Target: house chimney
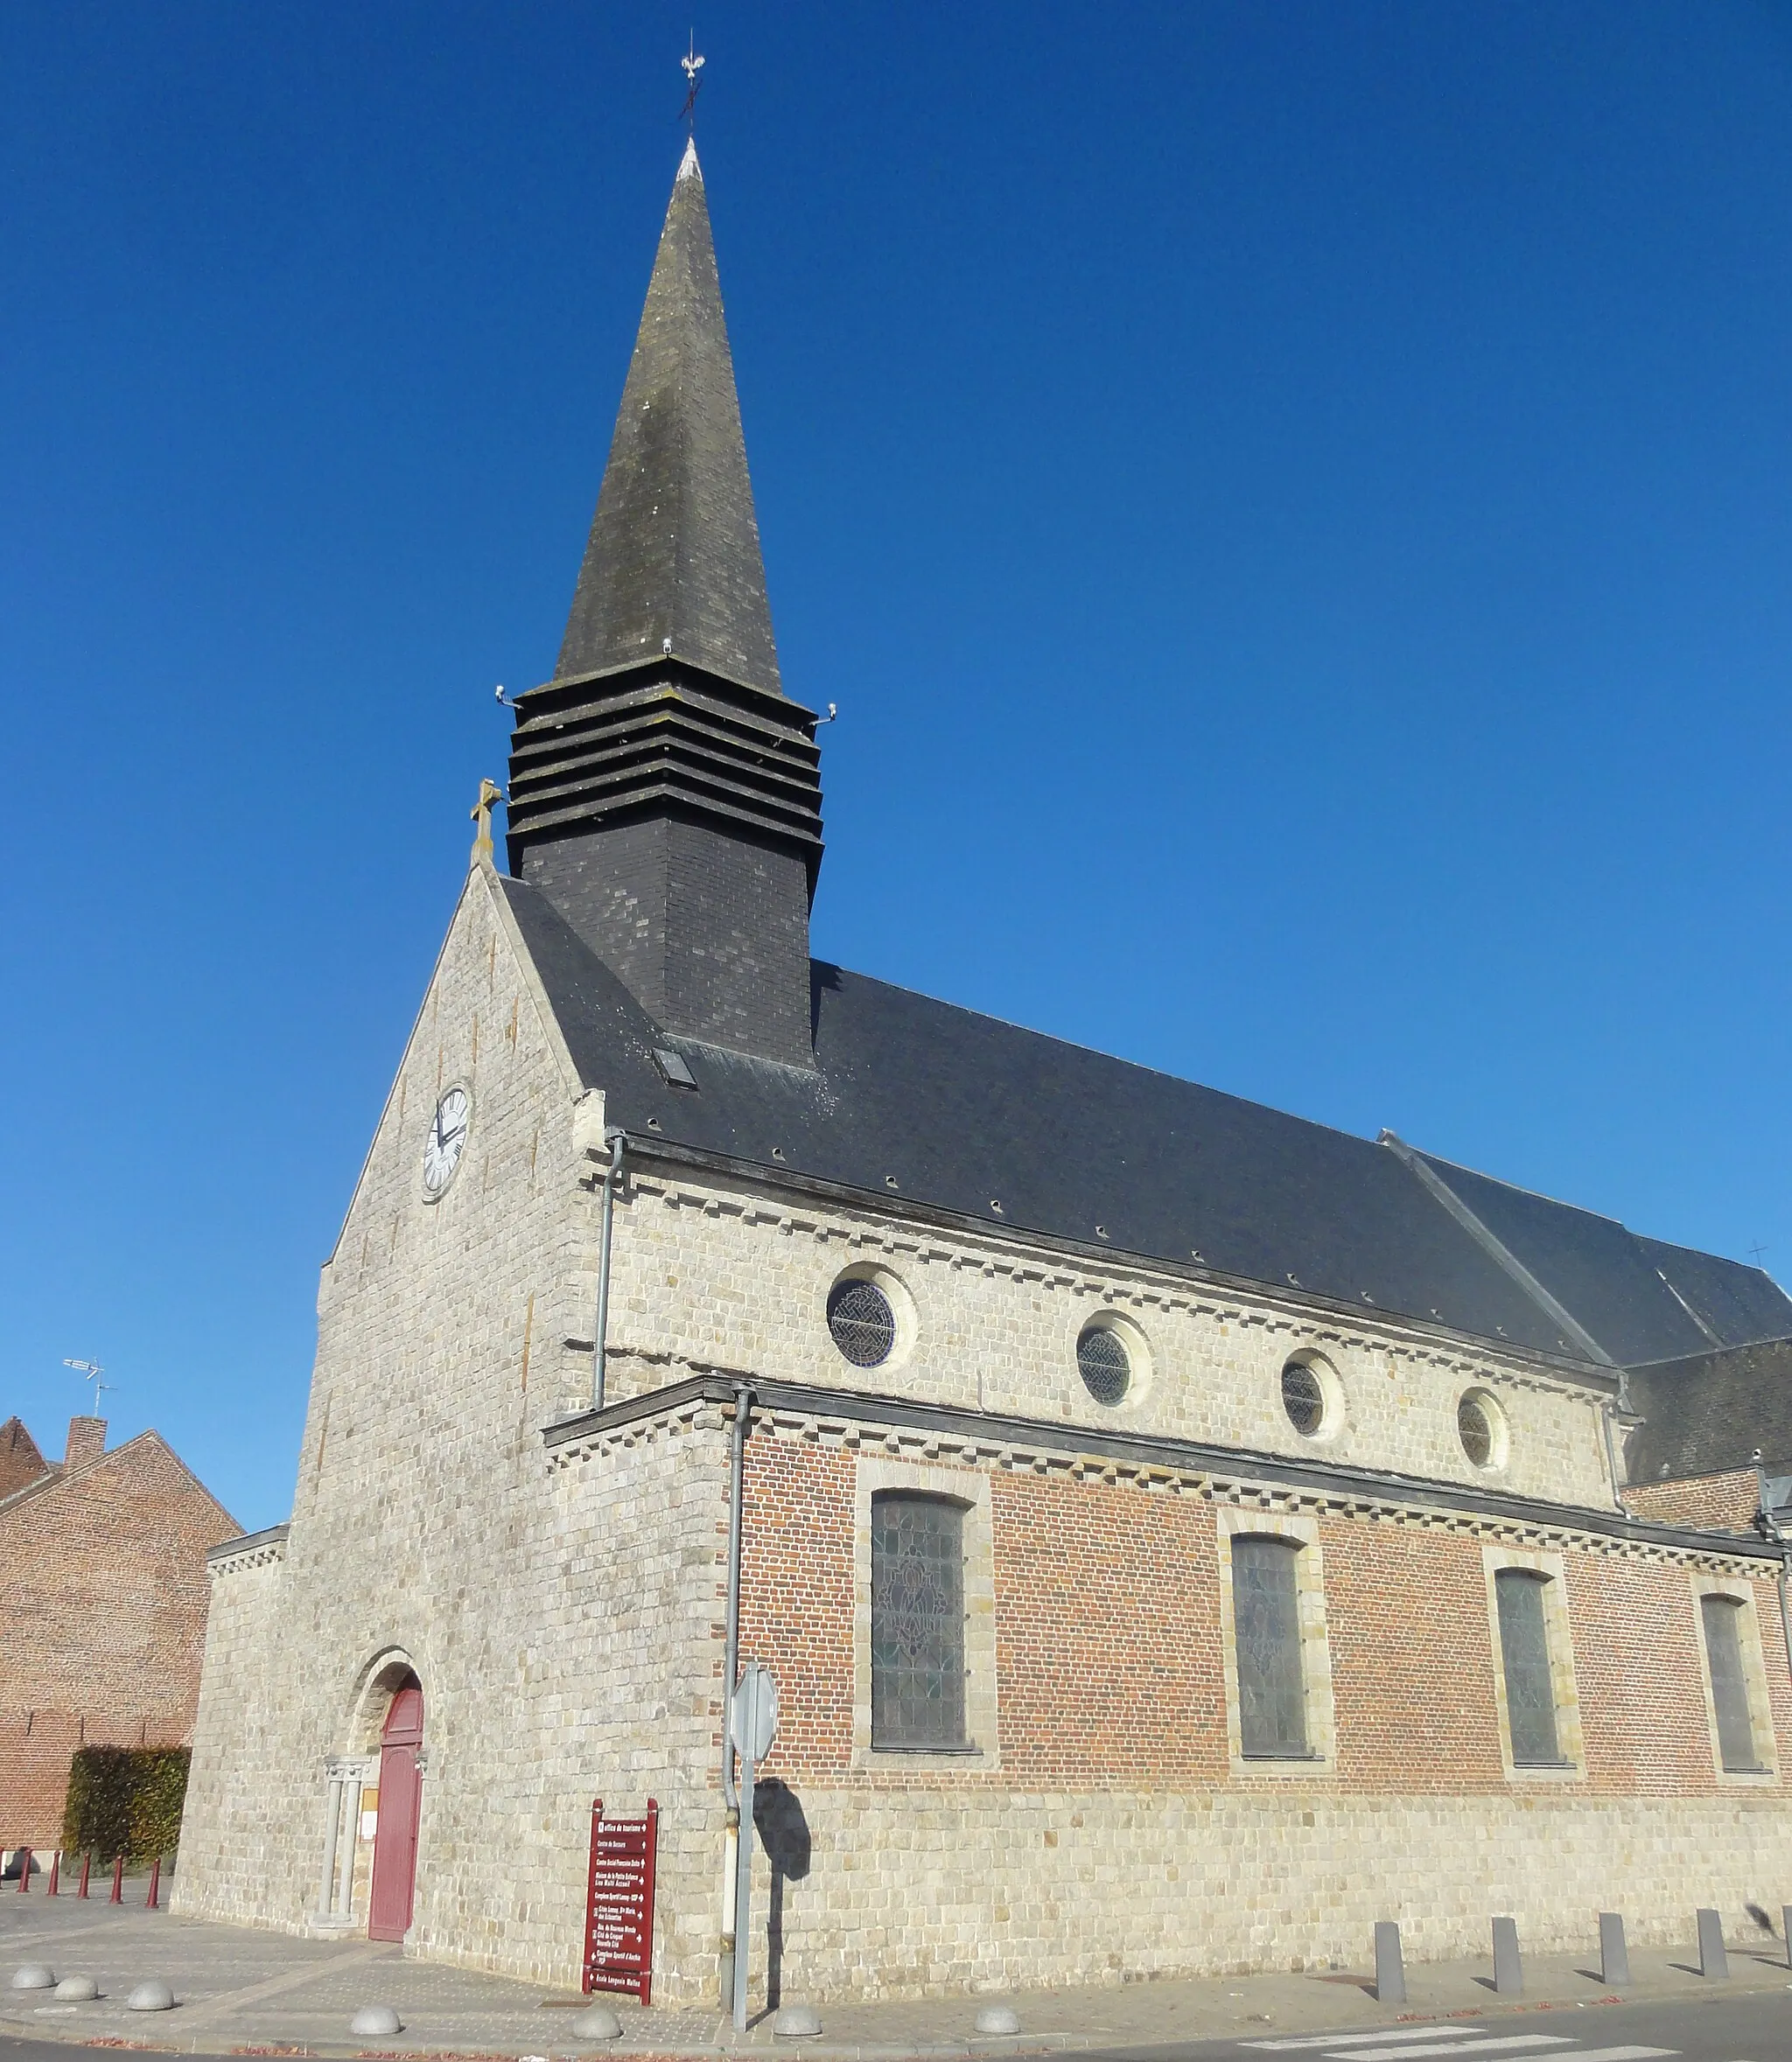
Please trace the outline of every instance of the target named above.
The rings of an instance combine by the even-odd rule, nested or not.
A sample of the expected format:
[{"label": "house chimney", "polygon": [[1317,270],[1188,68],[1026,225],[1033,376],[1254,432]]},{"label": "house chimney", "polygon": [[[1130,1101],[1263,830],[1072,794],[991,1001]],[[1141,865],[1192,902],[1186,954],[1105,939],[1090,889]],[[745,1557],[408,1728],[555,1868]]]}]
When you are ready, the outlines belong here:
[{"label": "house chimney", "polygon": [[74,1470],[102,1457],[105,1450],[107,1421],[97,1417],[80,1415],[70,1419],[64,1464],[65,1470]]}]

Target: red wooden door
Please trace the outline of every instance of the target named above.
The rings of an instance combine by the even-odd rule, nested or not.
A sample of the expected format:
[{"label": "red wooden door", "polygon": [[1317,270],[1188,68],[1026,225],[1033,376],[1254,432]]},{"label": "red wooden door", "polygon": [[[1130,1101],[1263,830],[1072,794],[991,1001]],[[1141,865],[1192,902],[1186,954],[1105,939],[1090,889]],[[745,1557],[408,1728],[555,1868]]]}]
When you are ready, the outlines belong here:
[{"label": "red wooden door", "polygon": [[413,1909],[420,1798],[418,1758],[422,1744],[424,1709],[421,1688],[412,1686],[396,1694],[383,1730],[368,1933],[372,1940],[401,1940],[410,1926]]}]

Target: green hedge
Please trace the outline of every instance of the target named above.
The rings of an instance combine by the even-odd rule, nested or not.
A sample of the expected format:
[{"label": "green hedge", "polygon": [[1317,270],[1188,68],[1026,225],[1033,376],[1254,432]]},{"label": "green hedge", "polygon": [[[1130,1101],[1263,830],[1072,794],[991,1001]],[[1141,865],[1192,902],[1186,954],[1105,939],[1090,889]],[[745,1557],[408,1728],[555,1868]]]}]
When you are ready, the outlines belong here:
[{"label": "green hedge", "polygon": [[131,1748],[96,1745],[80,1748],[73,1758],[61,1836],[65,1853],[88,1853],[109,1863],[121,1854],[132,1863],[172,1854],[178,1844],[191,1754],[186,1748]]}]

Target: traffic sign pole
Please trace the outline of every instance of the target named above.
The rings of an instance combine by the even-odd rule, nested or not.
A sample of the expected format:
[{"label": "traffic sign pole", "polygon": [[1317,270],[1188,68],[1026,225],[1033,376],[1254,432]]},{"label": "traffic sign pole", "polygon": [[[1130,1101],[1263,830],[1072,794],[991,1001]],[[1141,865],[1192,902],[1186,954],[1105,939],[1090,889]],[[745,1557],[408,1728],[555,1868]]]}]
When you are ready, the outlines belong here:
[{"label": "traffic sign pole", "polygon": [[751,1660],[745,1663],[730,1708],[730,1733],[742,1766],[738,1780],[739,1824],[736,1854],[735,1919],[732,2018],[736,2032],[746,2031],[754,1790],[757,1767],[769,1751],[778,1732],[778,1703],[776,1684],[771,1671]]}]

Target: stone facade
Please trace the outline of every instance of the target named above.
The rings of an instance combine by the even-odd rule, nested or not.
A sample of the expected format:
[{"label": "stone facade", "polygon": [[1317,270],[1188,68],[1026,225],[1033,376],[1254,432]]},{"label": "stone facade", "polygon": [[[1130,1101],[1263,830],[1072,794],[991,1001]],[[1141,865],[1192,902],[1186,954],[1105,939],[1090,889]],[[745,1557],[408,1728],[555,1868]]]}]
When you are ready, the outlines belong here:
[{"label": "stone facade", "polygon": [[[414,1953],[566,1986],[577,1982],[590,1805],[662,1807],[655,1995],[690,2001],[714,1992],[724,1837],[720,1765],[732,1388],[759,1390],[746,1453],[741,1650],[778,1674],[784,1723],[762,1790],[754,1977],[817,1998],[1356,1961],[1375,1919],[1401,1917],[1415,1955],[1469,1951],[1502,1911],[1539,1947],[1580,1939],[1598,1908],[1622,1908],[1638,1940],[1667,1939],[1691,1905],[1785,1902],[1783,1758],[1792,1700],[1769,1560],[1759,1543],[1646,1523],[1619,1503],[1602,1387],[1562,1363],[1373,1313],[1349,1317],[1291,1290],[1242,1296],[1159,1269],[825,1198],[798,1183],[694,1167],[635,1137],[615,1211],[607,1411],[589,1415],[604,1097],[578,1079],[495,877],[471,874],[319,1293],[319,1346],[290,1528],[218,1555],[178,1907],[299,1931],[338,1926],[323,1877],[333,1779],[369,1766],[393,1683],[414,1671],[426,1702]],[[873,1749],[867,1722],[868,1496],[901,1483],[947,1491],[966,1506],[970,1752],[901,1756]],[[1241,1758],[1225,1567],[1234,1536],[1268,1530],[1299,1541],[1311,1762],[1278,1766]],[[1493,1584],[1508,1564],[1551,1576],[1564,1767],[1516,1769],[1504,1716]],[[1720,1769],[1697,1600],[1713,1583],[1744,1606],[1760,1772]],[[885,1283],[900,1321],[894,1357],[869,1375],[841,1359],[824,1320],[830,1288],[850,1272]],[[1097,1405],[1077,1377],[1076,1336],[1096,1312],[1122,1316],[1149,1353],[1150,1375],[1118,1410]],[[466,1153],[439,1201],[424,1193],[421,1145],[438,1096],[458,1085],[472,1101]],[[1322,1366],[1336,1406],[1326,1437],[1303,1438],[1281,1405],[1280,1370],[1295,1353]],[[1490,1398],[1504,1429],[1488,1467],[1466,1457],[1455,1413],[1466,1392]],[[349,1924],[367,1922],[365,1842],[349,1870]]]},{"label": "stone facade", "polygon": [[60,1842],[72,1756],[81,1744],[179,1746],[192,1737],[207,1605],[206,1551],[235,1534],[237,1526],[153,1431],[142,1434],[107,1454],[104,1420],[83,1416],[72,1420],[64,1461],[47,1464],[16,1421],[0,1430],[0,1456],[14,1463],[13,1485],[0,1506],[0,1845],[52,1849]]}]

